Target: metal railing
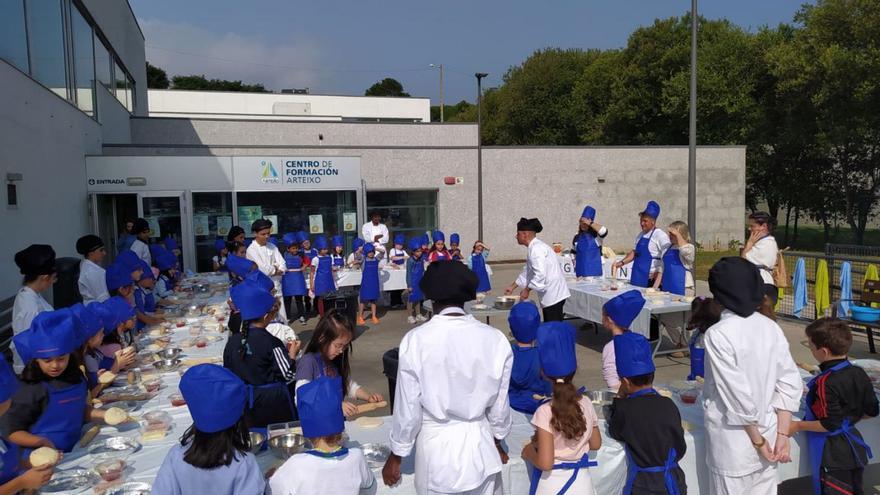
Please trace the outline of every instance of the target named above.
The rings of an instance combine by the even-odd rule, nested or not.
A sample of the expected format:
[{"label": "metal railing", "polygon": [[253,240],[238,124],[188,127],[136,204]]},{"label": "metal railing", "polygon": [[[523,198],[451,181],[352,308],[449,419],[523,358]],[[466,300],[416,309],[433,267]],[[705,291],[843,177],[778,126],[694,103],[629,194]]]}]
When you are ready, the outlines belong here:
[{"label": "metal railing", "polygon": [[880,258],[880,246],[857,245],[847,244],[825,244],[825,254],[828,256],[851,256],[871,258],[871,257]]}]

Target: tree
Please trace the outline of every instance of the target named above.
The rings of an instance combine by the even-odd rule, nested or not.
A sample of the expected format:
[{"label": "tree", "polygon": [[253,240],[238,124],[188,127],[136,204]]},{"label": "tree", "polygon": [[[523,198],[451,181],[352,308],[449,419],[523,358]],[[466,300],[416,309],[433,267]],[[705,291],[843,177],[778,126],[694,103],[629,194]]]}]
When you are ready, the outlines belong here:
[{"label": "tree", "polygon": [[403,87],[401,83],[395,79],[391,78],[386,78],[374,84],[365,91],[365,96],[379,96],[402,97],[409,97],[410,95],[403,91]]},{"label": "tree", "polygon": [[147,80],[149,90],[150,89],[168,89],[169,83],[166,72],[162,69],[152,65],[148,62],[146,62]]},{"label": "tree", "polygon": [[[447,122],[460,121],[457,116],[474,105],[462,99],[460,102],[454,105],[444,105],[444,120]],[[431,122],[440,122],[440,105],[436,105],[431,107]]]},{"label": "tree", "polygon": [[228,80],[214,79],[209,80],[203,75],[193,75],[185,76],[177,75],[172,78],[172,83],[173,89],[188,90],[222,91],[243,92],[254,92],[263,93],[268,92],[262,84],[245,84],[238,80],[232,81]]}]

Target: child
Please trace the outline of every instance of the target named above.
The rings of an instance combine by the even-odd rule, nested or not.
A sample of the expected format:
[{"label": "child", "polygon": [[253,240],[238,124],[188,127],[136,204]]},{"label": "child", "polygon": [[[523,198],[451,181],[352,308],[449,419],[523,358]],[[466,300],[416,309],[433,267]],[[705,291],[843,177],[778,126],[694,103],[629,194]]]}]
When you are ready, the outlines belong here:
[{"label": "child", "polygon": [[214,247],[217,254],[212,257],[212,264],[214,272],[223,271],[228,271],[225,266],[227,257],[229,253],[229,250],[226,242],[221,238],[215,239]]},{"label": "child", "polygon": [[110,356],[125,348],[130,353],[134,352],[132,345],[133,341],[132,331],[135,326],[136,312],[122,296],[114,296],[103,303],[102,321],[105,327],[104,336],[99,350],[105,356]]},{"label": "child", "polygon": [[40,313],[33,321],[30,329],[15,336],[16,348],[26,364],[21,376],[22,385],[13,396],[11,408],[0,422],[3,437],[25,449],[24,456],[29,455],[29,450],[41,447],[48,447],[65,452],[70,452],[79,440],[84,419],[91,421],[103,421],[105,411],[92,408],[88,400],[88,386],[75,354],[77,333],[72,313],[68,309]]},{"label": "child", "polygon": [[694,299],[692,303],[691,317],[688,323],[688,330],[695,330],[689,344],[690,354],[690,373],[687,378],[689,380],[695,380],[699,377],[705,377],[705,354],[704,339],[705,333],[709,328],[720,320],[721,314],[723,308],[714,301],[714,299],[701,296]]},{"label": "child", "polygon": [[[604,304],[602,313],[603,317],[602,325],[611,330],[613,336],[617,336],[629,331],[629,327],[644,306],[646,300],[638,290],[630,290],[611,299]],[[603,377],[609,389],[617,391],[621,383],[616,371],[615,356],[615,349],[612,340],[605,345],[602,352],[603,362]]]},{"label": "child", "polygon": [[862,368],[853,366],[848,359],[848,353],[852,343],[852,335],[849,326],[839,319],[821,318],[807,326],[805,331],[813,357],[820,363],[820,374],[809,381],[806,399],[806,413],[803,421],[793,421],[789,433],[806,432],[815,495],[849,493],[864,494],[863,479],[864,469],[871,455],[869,447],[855,425],[860,419],[879,416],[878,402],[870,379]]},{"label": "child", "polygon": [[[309,238],[308,233],[304,231],[300,231],[298,236],[304,255],[310,259],[316,258],[319,254],[319,249],[312,247],[312,244]],[[326,237],[325,242],[326,244]]]},{"label": "child", "polygon": [[246,384],[231,371],[214,364],[201,364],[188,369],[181,378],[179,387],[194,422],[182,436],[179,444],[174,445],[167,454],[156,476],[152,489],[153,493],[170,494],[204,493],[213,495],[262,494],[265,490],[266,482],[254,455],[250,451],[250,438],[243,414],[248,395]]},{"label": "child", "polygon": [[148,222],[142,218],[138,218],[133,222],[132,233],[135,237],[130,249],[137,257],[149,264],[152,264],[152,258],[149,247],[151,234],[151,230]]},{"label": "child", "polygon": [[158,255],[157,260],[157,267],[161,273],[155,285],[155,293],[161,298],[165,298],[174,294],[177,274],[177,257],[172,253],[165,251]]},{"label": "child", "polygon": [[333,253],[331,254],[333,270],[337,271],[345,267],[344,244],[344,240],[343,236],[339,235],[335,235],[332,239],[333,245]]},{"label": "child", "polygon": [[318,309],[320,316],[324,314],[323,296],[328,293],[336,290],[335,282],[332,270],[332,262],[325,237],[321,236],[316,238],[315,244],[318,254],[311,260],[310,281],[311,295],[315,300],[315,305]]},{"label": "child", "polygon": [[287,233],[283,239],[287,246],[287,251],[284,255],[285,264],[287,269],[281,280],[282,294],[284,301],[286,313],[289,317],[291,323],[293,320],[291,302],[295,301],[299,322],[304,326],[307,321],[307,315],[304,304],[304,300],[308,293],[303,272],[306,268],[304,262],[305,258],[299,251],[299,243],[297,235],[293,233]]},{"label": "child", "polygon": [[163,317],[152,314],[156,311],[156,301],[152,290],[155,286],[155,280],[152,269],[143,262],[142,263],[143,274],[138,282],[136,283],[133,295],[137,317],[136,329],[140,331],[145,327],[149,325],[156,325],[165,321]]},{"label": "child", "polygon": [[223,358],[224,367],[228,368],[246,383],[253,386],[253,397],[244,413],[250,428],[263,428],[272,423],[292,421],[297,418],[293,402],[295,374],[293,360],[299,350],[299,341],[293,341],[289,346],[267,331],[266,327],[274,321],[280,305],[271,293],[251,278],[231,288],[230,292],[235,307],[239,309],[243,321],[239,335],[230,336],[224,349]]},{"label": "child", "polygon": [[84,257],[80,265],[80,273],[78,281],[78,289],[85,305],[94,302],[102,302],[109,298],[105,280],[105,270],[101,265],[106,255],[105,245],[101,237],[89,234],[78,239],[76,245],[76,251]]},{"label": "child", "polygon": [[655,368],[650,344],[643,335],[627,332],[614,337],[613,342],[615,351],[617,372],[622,381],[618,397],[611,404],[611,415],[608,426],[610,436],[625,444],[629,467],[624,494],[686,493],[685,475],[677,463],[684,457],[686,446],[680,415],[677,407],[671,399],[659,395],[652,386]]},{"label": "child", "polygon": [[126,251],[119,254],[114,261],[114,263],[124,267],[129,271],[132,282],[137,282],[143,274],[141,261],[132,251]]},{"label": "child", "polygon": [[361,269],[363,262],[364,257],[363,254],[363,247],[365,243],[362,239],[356,238],[353,242],[353,251],[348,257],[347,262],[347,266],[352,269]]},{"label": "child", "polygon": [[[133,292],[133,288],[132,271],[117,260],[117,261],[110,265],[105,273],[105,280],[110,296],[120,296],[127,299],[132,298]],[[138,272],[142,273],[139,267]]]},{"label": "child", "polygon": [[422,250],[426,257],[427,257],[430,251],[431,245],[430,238],[428,234],[428,232],[426,232],[426,233],[422,235],[420,240],[421,242],[421,246]]},{"label": "child", "polygon": [[509,313],[508,322],[515,341],[512,345],[513,355],[513,363],[508,394],[511,407],[515,410],[527,414],[533,414],[543,400],[534,398],[535,395],[548,396],[551,392],[550,384],[541,377],[541,369],[538,349],[535,345],[538,327],[541,322],[540,316],[537,306],[529,300],[514,305]]},{"label": "child", "polygon": [[[54,470],[54,465],[47,465],[27,470],[21,469],[20,454],[18,446],[0,438],[0,494],[11,494],[39,489],[50,480]],[[17,378],[3,356],[0,354],[0,417],[4,416],[11,406],[12,398],[19,388],[19,383]]]},{"label": "child", "polygon": [[599,450],[602,442],[597,416],[590,399],[578,391],[572,382],[577,366],[575,350],[575,329],[565,322],[550,322],[540,325],[537,330],[538,350],[542,372],[552,384],[552,399],[537,408],[531,422],[537,430],[531,441],[523,447],[521,457],[533,465],[530,493],[544,494],[573,493],[589,495],[595,493],[588,468],[598,464],[590,461],[588,455],[590,450]]},{"label": "child", "polygon": [[424,297],[419,285],[424,273],[424,251],[422,247],[420,238],[414,238],[410,240],[409,246],[411,250],[411,256],[406,260],[407,300],[408,311],[411,313],[407,320],[411,324],[426,321],[426,318],[422,314],[422,304]]},{"label": "child", "polygon": [[478,295],[483,293],[483,296],[491,290],[491,285],[486,264],[486,260],[489,255],[489,248],[484,245],[481,240],[474,243],[471,255],[467,260],[468,267],[477,275],[479,283],[477,290]]},{"label": "child", "polygon": [[270,491],[275,495],[301,495],[319,492],[330,495],[357,495],[361,489],[370,488],[376,480],[361,450],[356,448],[348,449],[342,445],[344,426],[342,407],[341,377],[329,378],[323,377],[303,386],[297,391],[297,405],[300,415],[303,434],[313,446],[311,450],[295,454],[282,465],[269,480]]},{"label": "child", "polygon": [[[335,310],[330,310],[320,320],[296,368],[296,385],[297,389],[320,377],[341,378],[341,390],[347,399],[358,399],[370,402],[380,402],[384,400],[380,394],[371,393],[358,385],[355,381],[350,379],[350,371],[349,354],[354,333],[354,328],[351,321],[342,313]],[[346,401],[341,404],[345,416],[351,416],[357,413],[357,408],[353,403]]]},{"label": "child", "polygon": [[433,234],[432,238],[434,243],[431,247],[431,251],[428,257],[428,262],[431,263],[438,261],[447,261],[451,260],[451,256],[445,246],[445,237],[442,231],[436,230]]},{"label": "child", "polygon": [[460,246],[460,237],[458,233],[453,233],[450,237],[449,253],[453,261],[463,261],[464,259],[461,253]]},{"label": "child", "polygon": [[[103,318],[105,303],[98,303],[86,307],[79,303],[70,307],[77,329],[77,342],[80,342],[81,349],[82,363],[84,365],[89,389],[92,397],[97,397],[106,385],[99,383],[98,376],[103,372],[109,372],[117,374],[123,369],[133,364],[136,356],[134,352],[119,350],[109,357],[105,357],[98,348],[102,344],[105,333]],[[110,320],[112,316],[108,314],[106,319]]]},{"label": "child", "polygon": [[380,297],[379,274],[379,269],[380,261],[376,258],[376,254],[373,244],[367,244],[363,247],[366,258],[363,263],[362,278],[359,294],[360,299],[357,325],[364,325],[365,321],[363,317],[365,304],[370,304],[371,320],[372,324],[379,324],[380,321],[377,316],[377,307],[376,302]]},{"label": "child", "polygon": [[409,256],[404,249],[405,237],[403,234],[397,234],[394,238],[393,248],[389,252],[389,260],[392,266],[397,268],[404,267]]}]

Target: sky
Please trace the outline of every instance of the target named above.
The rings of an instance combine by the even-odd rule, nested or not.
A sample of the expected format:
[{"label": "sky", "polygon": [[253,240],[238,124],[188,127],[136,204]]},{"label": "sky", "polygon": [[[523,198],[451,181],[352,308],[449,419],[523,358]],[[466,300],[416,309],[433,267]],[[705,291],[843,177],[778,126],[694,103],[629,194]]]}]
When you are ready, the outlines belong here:
[{"label": "sky", "polygon": [[[609,49],[624,46],[632,30],[652,24],[654,19],[682,15],[691,9],[687,0],[448,0],[444,1],[396,0],[323,0],[317,1],[283,0],[129,0],[145,36],[147,60],[170,74],[204,74],[208,77],[260,83],[273,90],[309,87],[312,94],[362,95],[366,88],[385,77],[395,77],[412,96],[431,97],[433,105],[439,102],[439,71],[429,64],[444,64],[444,102],[451,105],[463,99],[473,101],[476,94],[475,72],[488,72],[484,87],[498,86],[508,68],[519,64],[536,50],[548,47]],[[712,19],[725,18],[748,30],[790,21],[804,0],[701,0],[699,15]]]}]

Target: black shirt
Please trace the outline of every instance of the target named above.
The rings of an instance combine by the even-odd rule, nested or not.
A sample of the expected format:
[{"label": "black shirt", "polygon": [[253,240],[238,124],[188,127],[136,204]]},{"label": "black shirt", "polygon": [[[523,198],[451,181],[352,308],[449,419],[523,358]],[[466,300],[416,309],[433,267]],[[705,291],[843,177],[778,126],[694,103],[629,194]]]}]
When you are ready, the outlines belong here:
[{"label": "black shirt", "polygon": [[[856,366],[849,366],[816,380],[807,395],[807,404],[811,404],[813,412],[824,428],[830,432],[839,429],[845,419],[849,419],[851,426],[865,416],[876,417],[878,413],[878,400],[874,392],[872,382],[863,369]],[[867,464],[866,449],[854,443],[852,447],[844,435],[835,435],[827,438],[823,454],[822,467],[832,470],[843,470],[856,469]],[[823,372],[845,360],[839,359],[821,363],[820,368]],[[852,433],[861,438],[861,434],[853,428]]]},{"label": "black shirt", "polygon": [[[686,445],[679,411],[671,399],[655,394],[650,394],[632,398],[614,400],[611,407],[611,413],[608,425],[610,437],[624,443],[636,464],[641,467],[652,467],[665,465],[671,448],[675,448],[678,462],[682,459],[686,451]],[[633,485],[633,493],[667,494],[663,472],[659,473],[638,473]],[[680,493],[686,494],[685,474],[678,468],[672,472],[678,484]]]}]

